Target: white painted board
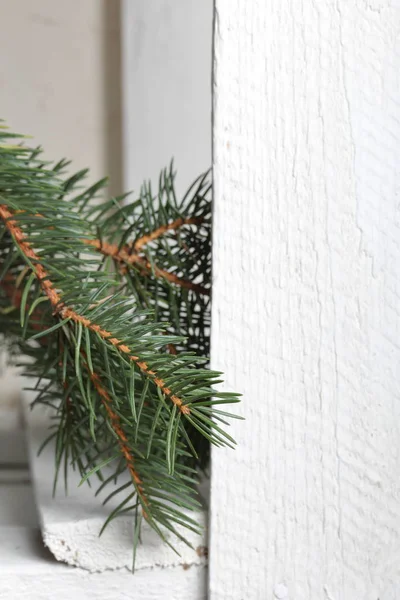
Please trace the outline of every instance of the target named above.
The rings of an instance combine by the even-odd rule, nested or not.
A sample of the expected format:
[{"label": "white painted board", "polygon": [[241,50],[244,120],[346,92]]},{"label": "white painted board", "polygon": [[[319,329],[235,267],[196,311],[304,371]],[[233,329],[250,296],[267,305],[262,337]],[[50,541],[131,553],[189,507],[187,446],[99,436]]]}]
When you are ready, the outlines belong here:
[{"label": "white painted board", "polygon": [[[146,600],[162,600],[169,598],[176,600],[206,600],[206,580],[207,568],[203,559],[200,564],[157,565],[155,561],[149,568],[140,568],[133,576],[127,567],[122,564],[119,568],[107,569],[100,573],[58,562],[43,542],[42,533],[38,526],[39,517],[28,472],[23,463],[16,463],[10,450],[8,463],[2,462],[0,454],[0,600],[47,600],[52,597],[61,600],[92,600],[123,600],[127,598]],[[14,434],[21,444],[25,435],[21,428],[14,427],[8,418],[8,430],[0,430],[0,447],[4,447],[9,435]],[[52,465],[40,463],[42,469],[52,472]],[[5,411],[0,411],[1,424],[4,425]],[[36,416],[37,425],[41,421],[43,428],[43,421],[38,412]],[[88,548],[87,540],[83,540],[83,545]]]},{"label": "white painted board", "polygon": [[42,543],[39,530],[25,527],[0,527],[0,598],[6,600],[48,600],[54,598],[58,600],[127,600],[189,600],[206,600],[205,582],[206,576],[206,567],[197,565],[185,569],[181,566],[164,569],[145,569],[138,571],[133,575],[125,569],[98,573],[94,573],[57,562],[49,551],[45,549]]},{"label": "white painted board", "polygon": [[226,373],[227,386],[245,393],[238,411],[247,418],[232,427],[239,446],[235,452],[217,449],[212,458],[210,600],[274,599],[301,600],[393,600],[400,597],[400,158],[400,2],[393,0],[266,1],[216,0],[214,108],[214,191],[212,365]]},{"label": "white painted board", "polygon": [[150,179],[157,186],[160,170],[168,165],[173,157],[177,174],[177,191],[182,194],[195,178],[211,166],[211,85],[213,0],[159,0],[153,3],[146,0],[122,0],[122,49],[124,180],[125,189],[138,191],[143,181]]}]

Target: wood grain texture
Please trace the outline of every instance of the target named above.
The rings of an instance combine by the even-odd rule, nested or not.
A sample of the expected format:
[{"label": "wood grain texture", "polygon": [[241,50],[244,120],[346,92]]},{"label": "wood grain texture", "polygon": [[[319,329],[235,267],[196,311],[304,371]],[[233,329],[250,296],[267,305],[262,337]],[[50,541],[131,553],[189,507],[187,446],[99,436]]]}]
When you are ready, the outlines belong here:
[{"label": "wood grain texture", "polygon": [[216,0],[214,107],[214,168],[215,184],[212,364],[226,373],[227,386],[245,393],[239,412],[247,418],[232,427],[239,446],[235,452],[217,449],[212,460],[210,599],[393,600],[400,597],[400,344],[400,207],[399,203],[400,167],[400,2],[396,0],[253,0]]}]

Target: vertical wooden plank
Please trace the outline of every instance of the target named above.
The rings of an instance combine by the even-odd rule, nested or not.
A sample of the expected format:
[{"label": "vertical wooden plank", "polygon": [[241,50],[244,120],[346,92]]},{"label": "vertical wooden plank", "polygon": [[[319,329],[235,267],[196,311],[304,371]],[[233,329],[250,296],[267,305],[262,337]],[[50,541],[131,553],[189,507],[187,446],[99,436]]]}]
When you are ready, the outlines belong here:
[{"label": "vertical wooden plank", "polygon": [[238,442],[237,451],[213,451],[212,465],[210,599],[261,599],[332,600],[396,598],[400,587],[400,413],[399,390],[400,354],[400,217],[398,195],[400,180],[400,57],[399,53],[400,3],[394,0],[327,0],[321,3],[308,0],[216,0],[214,108],[214,165],[215,187],[212,364],[226,373],[227,386],[245,393],[239,411],[247,420],[232,427]]},{"label": "vertical wooden plank", "polygon": [[125,189],[137,191],[145,178],[158,182],[159,173],[173,158],[177,172],[177,188],[179,193],[184,192],[193,179],[211,166],[211,78],[212,44],[212,0],[160,0],[156,2],[123,0],[122,5],[123,54],[122,59],[124,85],[123,89],[124,151]]}]

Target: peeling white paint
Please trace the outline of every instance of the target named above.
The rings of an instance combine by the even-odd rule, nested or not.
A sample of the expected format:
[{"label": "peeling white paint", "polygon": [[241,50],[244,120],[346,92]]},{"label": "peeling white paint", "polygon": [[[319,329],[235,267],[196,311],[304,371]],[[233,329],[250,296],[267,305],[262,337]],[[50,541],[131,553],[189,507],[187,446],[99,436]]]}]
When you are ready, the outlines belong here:
[{"label": "peeling white paint", "polygon": [[400,592],[400,517],[400,207],[400,6],[393,0],[262,1],[216,0],[214,163],[215,190],[212,364],[226,373],[228,387],[245,392],[239,411],[247,419],[232,426],[239,446],[234,453],[220,449],[213,453],[210,572],[211,599],[273,598],[277,583],[285,582],[289,598],[312,600],[395,599]]}]

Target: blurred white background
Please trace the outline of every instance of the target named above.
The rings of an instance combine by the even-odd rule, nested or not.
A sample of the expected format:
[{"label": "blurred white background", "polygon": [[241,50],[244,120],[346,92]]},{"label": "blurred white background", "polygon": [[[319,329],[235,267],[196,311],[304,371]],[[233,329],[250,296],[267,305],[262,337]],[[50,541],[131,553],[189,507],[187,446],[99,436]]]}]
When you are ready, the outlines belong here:
[{"label": "blurred white background", "polygon": [[[69,0],[65,2],[50,0],[0,0],[0,20],[2,27],[0,43],[0,115],[14,131],[34,136],[33,142],[44,147],[46,157],[55,161],[65,156],[73,160],[72,170],[90,167],[92,181],[108,173],[111,177],[110,192],[119,194],[122,184],[121,151],[120,35],[120,0]],[[0,376],[0,402],[4,405],[12,405],[18,397],[19,383],[10,370]]]}]

